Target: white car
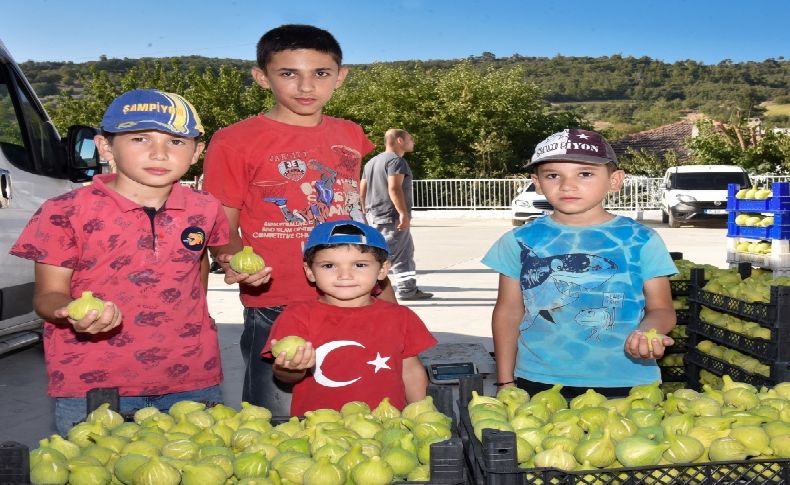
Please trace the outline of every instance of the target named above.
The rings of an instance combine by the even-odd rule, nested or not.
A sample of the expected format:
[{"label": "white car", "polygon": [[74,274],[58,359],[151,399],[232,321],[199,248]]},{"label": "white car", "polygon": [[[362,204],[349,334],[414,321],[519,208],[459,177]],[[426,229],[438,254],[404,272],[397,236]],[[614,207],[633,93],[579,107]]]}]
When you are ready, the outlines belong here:
[{"label": "white car", "polygon": [[660,196],[662,215],[662,222],[667,224],[671,227],[678,227],[683,223],[704,219],[717,219],[727,221],[728,214],[726,209],[729,184],[736,184],[743,188],[751,188],[751,183],[748,175],[743,168],[735,165],[682,165],[668,168],[664,176],[663,185]]},{"label": "white car", "polygon": [[543,195],[537,193],[533,182],[528,182],[526,186],[521,190],[511,203],[511,217],[513,226],[519,226],[535,218],[545,215],[550,214],[553,208]]}]

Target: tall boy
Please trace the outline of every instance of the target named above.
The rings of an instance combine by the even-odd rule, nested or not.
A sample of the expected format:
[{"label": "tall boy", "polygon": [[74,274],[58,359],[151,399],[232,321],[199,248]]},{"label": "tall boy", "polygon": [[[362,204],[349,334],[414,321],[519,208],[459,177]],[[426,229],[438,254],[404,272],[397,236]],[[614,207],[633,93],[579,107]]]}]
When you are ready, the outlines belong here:
[{"label": "tall boy", "polygon": [[[102,134],[94,138],[101,158],[113,162],[118,173],[94,176],[92,184],[46,201],[30,221],[10,252],[14,255],[35,261],[34,309],[45,320],[44,343],[49,395],[55,397],[56,429],[64,435],[73,424],[86,418],[86,392],[95,387],[118,387],[121,412],[129,412],[150,405],[165,410],[181,399],[222,402],[220,387],[222,376],[217,330],[208,313],[204,280],[208,266],[206,247],[228,242],[228,223],[221,205],[212,196],[183,187],[178,181],[203,152],[202,125],[192,106],[179,95],[149,89],[129,91],[119,96],[108,107],[101,122]],[[80,320],[70,319],[67,304],[87,290],[106,302],[102,312],[92,310]]]},{"label": "tall boy", "polygon": [[[249,118],[217,132],[210,143],[204,165],[204,188],[222,202],[231,225],[231,242],[217,251],[217,259],[225,269],[225,281],[229,284],[239,283],[244,313],[244,330],[240,344],[246,367],[242,399],[268,408],[276,415],[287,415],[290,405],[289,388],[275,383],[270,362],[261,358],[260,352],[267,340],[272,323],[288,304],[315,298],[316,293],[301,271],[302,246],[313,226],[325,221],[363,217],[359,203],[359,178],[361,159],[375,147],[359,126],[351,122],[322,115],[322,109],[346,77],[347,68],[341,67],[342,50],[330,32],[308,25],[283,25],[264,34],[257,45],[257,64],[251,75],[262,88],[271,90],[275,103],[268,112]],[[226,262],[244,245],[249,245],[264,258],[268,266],[258,273],[249,275],[234,273]],[[390,287],[386,295],[395,301]]]},{"label": "tall boy", "polygon": [[270,355],[271,344],[288,335],[298,335],[308,341],[289,362],[284,351],[275,357],[274,374],[279,381],[295,384],[290,415],[303,415],[307,411],[323,408],[339,409],[348,401],[364,401],[374,408],[386,396],[396,408],[402,409],[406,403],[422,399],[426,396],[427,374],[418,357],[419,353],[435,345],[436,341],[416,314],[409,308],[371,297],[371,290],[379,280],[385,278],[389,269],[388,246],[384,238],[374,227],[354,221],[340,221],[318,224],[309,237],[304,248],[304,272],[322,293],[311,301],[290,305],[277,320],[271,332],[271,341],[264,349],[264,354]]},{"label": "tall boy", "polygon": [[492,318],[498,387],[517,385],[531,393],[562,383],[564,396],[573,397],[591,387],[608,396],[626,396],[630,387],[660,380],[660,373],[655,361],[673,341],[668,337],[647,340],[644,334],[652,328],[665,335],[676,323],[668,277],[677,271],[663,242],[653,230],[625,217],[615,216],[604,209],[603,202],[608,192],[620,191],[624,174],[609,143],[599,133],[578,129],[567,129],[552,135],[538,144],[529,165],[537,191],[545,196],[555,209],[552,215],[540,218],[501,237],[483,258],[483,263],[500,273],[498,296]]}]

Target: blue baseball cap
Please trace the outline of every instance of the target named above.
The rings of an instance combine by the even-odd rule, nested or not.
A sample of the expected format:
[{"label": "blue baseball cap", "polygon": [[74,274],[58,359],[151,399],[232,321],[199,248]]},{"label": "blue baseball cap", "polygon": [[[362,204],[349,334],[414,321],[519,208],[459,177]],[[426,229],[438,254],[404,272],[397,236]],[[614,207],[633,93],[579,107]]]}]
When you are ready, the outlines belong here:
[{"label": "blue baseball cap", "polygon": [[366,224],[351,220],[336,220],[338,221],[327,222],[316,225],[311,232],[304,246],[304,251],[320,245],[348,244],[363,245],[379,248],[389,253],[389,247],[384,237],[374,228]]},{"label": "blue baseball cap", "polygon": [[112,102],[106,110],[100,125],[103,132],[116,133],[135,131],[155,130],[169,133],[178,136],[194,138],[203,134],[204,130],[199,117],[193,106],[182,96],[153,89],[136,89],[121,94]]}]

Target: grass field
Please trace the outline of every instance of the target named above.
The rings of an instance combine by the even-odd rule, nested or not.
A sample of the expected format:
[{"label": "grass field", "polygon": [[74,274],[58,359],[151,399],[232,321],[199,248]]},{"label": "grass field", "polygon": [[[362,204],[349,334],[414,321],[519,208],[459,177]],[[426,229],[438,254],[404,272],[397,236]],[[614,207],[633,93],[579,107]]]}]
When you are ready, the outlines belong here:
[{"label": "grass field", "polygon": [[767,102],[762,105],[767,109],[766,117],[779,116],[790,116],[790,103],[782,104],[776,104],[769,102]]}]

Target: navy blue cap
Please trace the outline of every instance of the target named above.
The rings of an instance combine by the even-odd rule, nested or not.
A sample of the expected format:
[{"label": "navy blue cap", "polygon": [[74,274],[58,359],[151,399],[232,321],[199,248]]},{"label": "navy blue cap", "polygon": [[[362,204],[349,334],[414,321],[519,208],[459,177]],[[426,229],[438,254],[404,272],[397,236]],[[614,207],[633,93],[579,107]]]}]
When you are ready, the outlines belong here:
[{"label": "navy blue cap", "polygon": [[337,220],[316,225],[311,232],[305,244],[304,249],[305,252],[313,247],[321,245],[342,244],[347,244],[364,245],[379,248],[389,253],[389,248],[385,239],[375,228],[363,223],[351,220]]},{"label": "navy blue cap", "polygon": [[177,94],[165,92],[153,89],[136,89],[121,94],[112,102],[106,110],[100,125],[102,130],[111,133],[117,133],[134,131],[155,130],[190,138],[196,138],[205,132],[195,109],[187,100]]}]

